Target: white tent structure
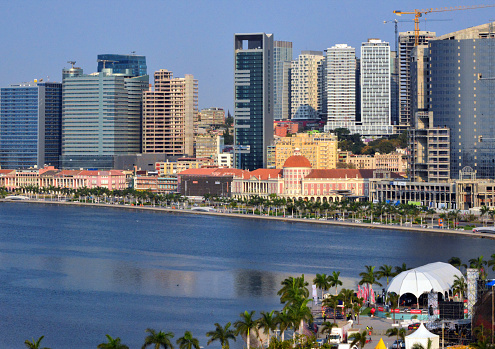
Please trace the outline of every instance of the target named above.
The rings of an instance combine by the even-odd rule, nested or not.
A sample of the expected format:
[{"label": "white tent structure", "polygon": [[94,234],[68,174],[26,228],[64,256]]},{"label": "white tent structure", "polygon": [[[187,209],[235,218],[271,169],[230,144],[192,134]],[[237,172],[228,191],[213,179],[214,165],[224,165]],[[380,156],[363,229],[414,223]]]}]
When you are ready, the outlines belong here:
[{"label": "white tent structure", "polygon": [[400,296],[409,292],[418,298],[424,293],[432,291],[444,294],[450,290],[455,280],[455,276],[462,278],[463,274],[458,269],[447,263],[439,262],[435,262],[416,268],[405,271],[393,278],[386,290],[386,292],[394,292]]},{"label": "white tent structure", "polygon": [[428,340],[429,338],[432,342],[431,349],[439,349],[439,336],[432,333],[427,330],[422,323],[419,328],[414,332],[408,336],[405,337],[405,349],[412,349],[413,345],[417,343],[422,345],[425,348],[427,348]]}]

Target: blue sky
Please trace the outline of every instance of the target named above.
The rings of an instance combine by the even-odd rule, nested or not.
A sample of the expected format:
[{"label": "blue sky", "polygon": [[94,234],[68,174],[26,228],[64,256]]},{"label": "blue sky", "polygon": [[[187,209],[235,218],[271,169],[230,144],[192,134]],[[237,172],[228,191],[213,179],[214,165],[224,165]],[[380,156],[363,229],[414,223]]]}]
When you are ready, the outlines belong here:
[{"label": "blue sky", "polygon": [[[70,65],[65,62],[73,60],[88,73],[96,71],[96,55],[103,53],[135,53],[147,56],[148,73],[152,76],[156,69],[172,70],[177,77],[192,73],[199,81],[199,108],[220,107],[233,110],[233,33],[262,32],[273,33],[276,40],[293,41],[295,58],[302,50],[323,50],[338,43],[346,43],[357,48],[370,37],[390,41],[393,47],[395,25],[382,22],[396,18],[392,10],[412,10],[416,8],[436,8],[462,5],[495,4],[495,1],[474,2],[470,1],[410,1],[386,0],[378,1],[288,0],[284,1],[232,0],[175,1],[143,0],[58,1],[44,0],[0,0],[1,32],[0,86],[49,77],[51,81],[61,81],[61,69]],[[436,31],[438,35],[495,20],[495,7],[482,9],[427,14],[427,19],[453,19],[449,21],[432,21],[421,25],[422,30]],[[413,22],[399,23],[399,31],[413,30]],[[411,20],[413,16],[404,16],[398,20]]]}]

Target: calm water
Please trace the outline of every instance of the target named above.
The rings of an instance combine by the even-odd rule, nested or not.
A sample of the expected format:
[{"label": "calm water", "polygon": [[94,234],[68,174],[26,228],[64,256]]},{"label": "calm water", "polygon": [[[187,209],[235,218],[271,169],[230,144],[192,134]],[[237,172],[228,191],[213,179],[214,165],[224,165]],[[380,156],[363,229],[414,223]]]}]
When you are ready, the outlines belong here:
[{"label": "calm water", "polygon": [[364,270],[364,265],[403,264],[414,267],[430,262],[447,260],[452,256],[459,256],[464,261],[480,255],[487,257],[495,252],[495,241],[491,240],[382,230],[372,230],[304,224],[287,223],[193,215],[130,211],[115,209],[63,206],[50,206],[22,203],[0,203],[0,348],[21,348],[25,339],[45,335],[44,345],[54,348],[94,348],[105,339],[105,334],[120,338],[131,348],[141,347],[147,327],[174,332],[176,339],[189,329],[206,348],[206,332],[214,329],[214,323],[234,322],[244,310],[269,310],[281,308],[276,293],[284,277],[304,274],[311,280],[315,273],[330,273],[339,270],[344,278],[344,287],[355,287],[360,272]]}]

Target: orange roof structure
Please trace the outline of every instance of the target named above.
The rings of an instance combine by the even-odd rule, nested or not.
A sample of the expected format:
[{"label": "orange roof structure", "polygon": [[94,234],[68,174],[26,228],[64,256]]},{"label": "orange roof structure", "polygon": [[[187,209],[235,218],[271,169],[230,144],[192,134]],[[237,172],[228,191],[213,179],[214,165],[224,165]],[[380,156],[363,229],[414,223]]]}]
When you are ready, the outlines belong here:
[{"label": "orange roof structure", "polygon": [[305,157],[301,155],[292,155],[286,160],[283,166],[285,168],[292,168],[296,167],[305,168],[310,168],[312,167],[310,161]]},{"label": "orange roof structure", "polygon": [[268,179],[282,177],[282,170],[280,169],[255,169],[257,170],[249,171],[245,171],[245,172],[243,176],[244,179],[249,179],[253,177],[255,177],[259,180],[266,180]]}]

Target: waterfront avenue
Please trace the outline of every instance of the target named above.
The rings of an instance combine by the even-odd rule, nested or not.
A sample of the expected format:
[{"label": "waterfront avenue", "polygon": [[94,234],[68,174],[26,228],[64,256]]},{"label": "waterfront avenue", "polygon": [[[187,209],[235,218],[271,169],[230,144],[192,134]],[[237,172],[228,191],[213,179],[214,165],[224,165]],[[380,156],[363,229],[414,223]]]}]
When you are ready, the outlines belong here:
[{"label": "waterfront avenue", "polygon": [[[148,327],[175,333],[177,339],[188,329],[206,348],[206,332],[213,330],[215,321],[222,324],[235,321],[244,310],[268,311],[281,309],[277,292],[284,277],[305,274],[308,281],[317,273],[340,271],[345,288],[354,288],[365,265],[400,265],[405,262],[409,268],[436,261],[446,262],[452,256],[460,257],[463,261],[483,255],[486,259],[494,253],[495,240],[431,232],[388,230],[380,226],[370,229],[349,226],[252,219],[216,215],[180,214],[160,211],[74,205],[50,205],[19,202],[1,202],[0,207],[0,277],[1,283],[0,348],[19,348],[28,339],[45,335],[44,345],[55,348],[93,348],[105,340],[105,334],[120,337],[130,347],[140,347]],[[239,348],[243,345],[239,339],[232,347]]]}]

